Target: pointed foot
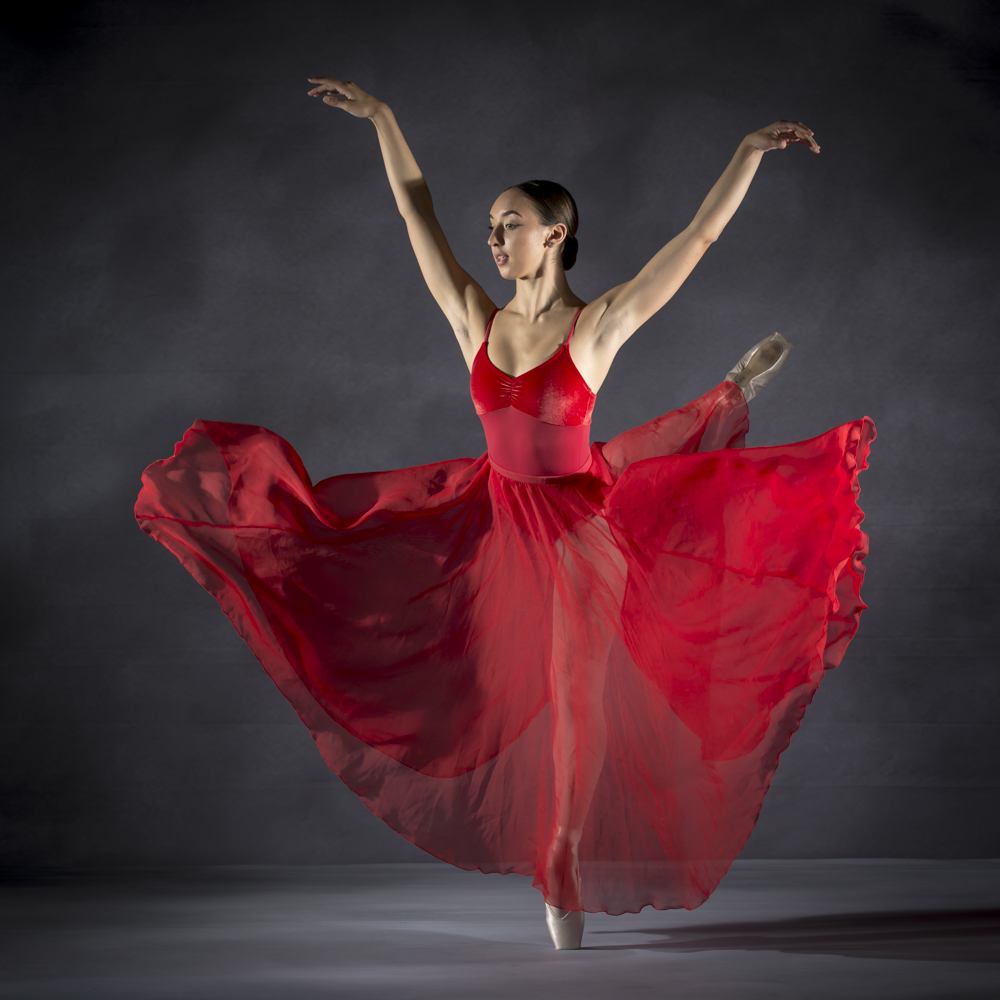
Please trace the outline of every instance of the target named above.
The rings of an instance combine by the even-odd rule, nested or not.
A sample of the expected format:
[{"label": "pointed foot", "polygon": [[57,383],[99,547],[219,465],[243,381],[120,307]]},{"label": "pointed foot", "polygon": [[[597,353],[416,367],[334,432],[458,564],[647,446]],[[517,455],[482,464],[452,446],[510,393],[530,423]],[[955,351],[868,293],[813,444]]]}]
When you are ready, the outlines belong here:
[{"label": "pointed foot", "polygon": [[584,913],[580,911],[568,911],[556,908],[546,903],[546,922],[556,950],[575,950],[580,949],[584,927]]},{"label": "pointed foot", "polygon": [[780,370],[793,346],[781,334],[776,332],[752,347],[726,376],[725,380],[732,381],[740,386],[747,401],[751,400]]}]

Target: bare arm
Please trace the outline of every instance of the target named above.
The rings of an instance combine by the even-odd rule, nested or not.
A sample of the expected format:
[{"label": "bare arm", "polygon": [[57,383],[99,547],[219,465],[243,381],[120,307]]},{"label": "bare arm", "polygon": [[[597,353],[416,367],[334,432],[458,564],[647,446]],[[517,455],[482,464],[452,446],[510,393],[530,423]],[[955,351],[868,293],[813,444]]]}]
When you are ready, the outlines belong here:
[{"label": "bare arm", "polygon": [[340,107],[356,117],[368,118],[375,124],[389,182],[399,211],[405,222],[412,247],[429,290],[451,325],[470,366],[487,320],[493,309],[493,304],[478,283],[458,264],[436,217],[429,188],[390,108],[352,83],[326,78],[309,78],[316,85],[309,95],[321,96],[328,105]]},{"label": "bare arm", "polygon": [[591,304],[593,311],[586,338],[589,349],[588,367],[603,376],[621,345],[641,326],[670,300],[686,279],[709,247],[719,236],[742,202],[764,153],[771,149],[784,149],[790,143],[801,143],[818,153],[819,149],[810,130],[798,122],[781,121],[746,137],[741,143],[726,169],[710,191],[689,226],[665,245],[633,279],[613,289]]}]

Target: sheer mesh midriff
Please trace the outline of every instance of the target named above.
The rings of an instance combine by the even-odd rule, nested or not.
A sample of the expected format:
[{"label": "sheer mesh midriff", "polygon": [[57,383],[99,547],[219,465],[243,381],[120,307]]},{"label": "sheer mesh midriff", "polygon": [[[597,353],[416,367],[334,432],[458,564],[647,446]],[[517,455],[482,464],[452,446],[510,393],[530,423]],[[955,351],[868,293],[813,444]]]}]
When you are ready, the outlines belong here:
[{"label": "sheer mesh midriff", "polygon": [[567,426],[548,423],[511,406],[501,408],[480,414],[486,437],[491,462],[504,469],[523,475],[537,477],[551,477],[569,475],[578,472],[587,465],[590,452],[590,423]]}]

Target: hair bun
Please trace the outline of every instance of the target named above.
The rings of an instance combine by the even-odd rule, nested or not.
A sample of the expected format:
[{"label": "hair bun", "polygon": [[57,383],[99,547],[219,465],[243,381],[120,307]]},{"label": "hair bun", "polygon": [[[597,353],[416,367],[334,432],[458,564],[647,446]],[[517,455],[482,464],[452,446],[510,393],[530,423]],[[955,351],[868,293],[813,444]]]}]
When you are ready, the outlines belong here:
[{"label": "hair bun", "polygon": [[578,239],[574,236],[570,236],[564,242],[562,253],[563,270],[568,270],[572,268],[576,262],[578,251]]}]

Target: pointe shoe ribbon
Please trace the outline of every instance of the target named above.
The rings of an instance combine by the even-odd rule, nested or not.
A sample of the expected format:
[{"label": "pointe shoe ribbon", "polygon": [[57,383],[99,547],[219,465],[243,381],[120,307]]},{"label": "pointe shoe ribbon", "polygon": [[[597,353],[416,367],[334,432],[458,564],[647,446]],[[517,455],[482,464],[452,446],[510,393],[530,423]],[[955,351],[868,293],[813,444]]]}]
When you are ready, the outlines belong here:
[{"label": "pointe shoe ribbon", "polygon": [[780,334],[776,332],[753,346],[726,376],[724,380],[735,382],[743,391],[745,398],[749,402],[780,370],[793,346]]},{"label": "pointe shoe ribbon", "polygon": [[580,911],[568,911],[559,909],[546,903],[546,922],[556,950],[575,950],[580,949],[584,927],[584,913]]}]

